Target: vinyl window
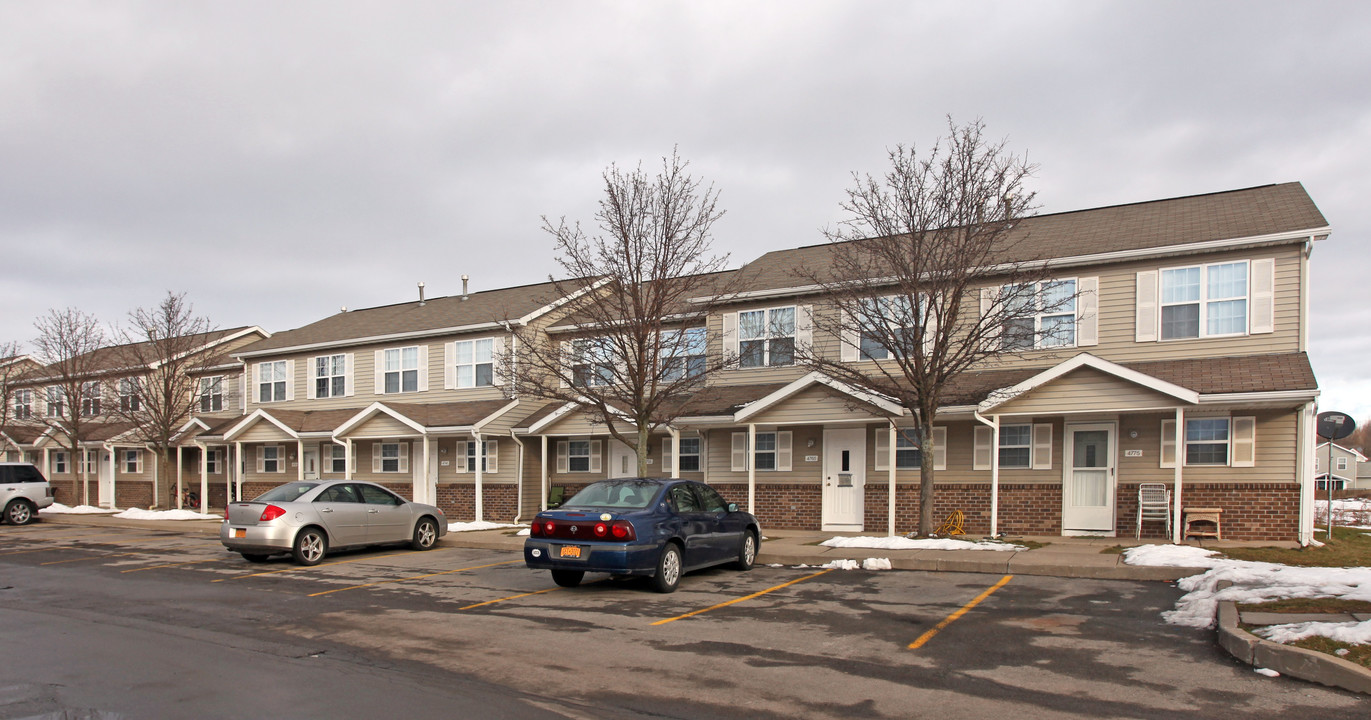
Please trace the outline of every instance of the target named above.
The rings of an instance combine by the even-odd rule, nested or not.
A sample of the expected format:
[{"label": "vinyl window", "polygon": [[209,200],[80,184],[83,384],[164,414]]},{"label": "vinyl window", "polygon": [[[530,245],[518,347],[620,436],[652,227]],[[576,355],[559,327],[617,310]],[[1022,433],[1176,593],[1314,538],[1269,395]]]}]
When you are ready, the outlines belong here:
[{"label": "vinyl window", "polygon": [[678,468],[680,472],[698,472],[700,468],[700,439],[696,437],[689,438],[683,437],[679,439],[679,449]]},{"label": "vinyl window", "polygon": [[1030,423],[1021,425],[1004,425],[1000,427],[999,442],[999,468],[1032,468],[1032,431],[1033,427]]},{"label": "vinyl window", "polygon": [[704,328],[689,328],[681,330],[662,331],[660,335],[660,346],[663,357],[661,374],[664,381],[673,382],[687,377],[696,378],[702,376],[705,370],[706,346],[706,332]]},{"label": "vinyl window", "polygon": [[101,414],[101,388],[100,383],[91,381],[81,383],[81,415],[87,417],[97,416]]},{"label": "vinyl window", "polygon": [[224,450],[220,449],[206,449],[205,469],[207,474],[218,474],[222,473],[221,465]]},{"label": "vinyl window", "polygon": [[261,454],[261,472],[268,473],[278,473],[284,471],[284,464],[281,457],[282,451],[281,446],[264,446],[260,448]]},{"label": "vinyl window", "polygon": [[330,472],[334,474],[346,474],[347,470],[347,447],[336,444],[331,444],[329,454]]},{"label": "vinyl window", "polygon": [[138,474],[142,472],[142,450],[130,449],[123,452],[122,462],[125,473],[134,474]]},{"label": "vinyl window", "polygon": [[346,395],[347,355],[343,354],[314,357],[314,389],[316,398],[342,397]]},{"label": "vinyl window", "polygon": [[607,338],[582,338],[571,341],[571,371],[573,384],[578,387],[607,386],[614,382],[614,370],[609,349],[611,341]]},{"label": "vinyl window", "polygon": [[287,361],[260,362],[257,366],[258,370],[259,402],[265,403],[283,401],[287,400]]},{"label": "vinyl window", "polygon": [[1246,334],[1248,327],[1248,261],[1235,262],[1167,269],[1161,271],[1161,340]]},{"label": "vinyl window", "polygon": [[29,419],[32,415],[32,391],[28,389],[21,389],[14,392],[14,402],[13,406],[15,419]]},{"label": "vinyl window", "polygon": [[223,376],[213,376],[199,378],[199,404],[201,412],[216,412],[222,410],[224,397],[222,387]]},{"label": "vinyl window", "polygon": [[67,467],[67,452],[54,452],[52,456],[53,468],[52,472],[55,474],[64,474],[68,472]]},{"label": "vinyl window", "polygon": [[1204,418],[1202,419],[1187,419],[1185,425],[1185,465],[1228,465],[1230,433],[1229,418]]},{"label": "vinyl window", "polygon": [[890,296],[864,300],[861,304],[863,316],[859,321],[859,358],[863,360],[882,360],[891,358],[889,345],[897,345],[906,355],[911,349],[916,334],[911,331],[918,325],[918,309],[911,305],[908,296]]},{"label": "vinyl window", "polygon": [[66,395],[64,388],[59,386],[51,386],[46,388],[46,415],[49,417],[59,417],[63,415]]},{"label": "vinyl window", "polygon": [[743,312],[738,313],[739,357],[741,368],[794,365],[796,340],[796,306],[790,306]]},{"label": "vinyl window", "polygon": [[494,375],[494,338],[454,342],[456,383],[457,388],[488,387],[493,385]]},{"label": "vinyl window", "polygon": [[416,345],[411,347],[388,349],[384,351],[384,393],[388,394],[406,392],[417,392],[419,388],[419,349]]},{"label": "vinyl window", "polygon": [[[481,442],[482,447],[481,472],[498,472],[498,441],[490,440]],[[464,468],[466,472],[475,472],[477,459],[476,452],[478,443],[473,440],[458,444],[464,446]]]},{"label": "vinyl window", "polygon": [[568,472],[589,472],[591,464],[591,442],[584,440],[578,441],[574,440],[568,442],[567,449]]},{"label": "vinyl window", "polygon": [[395,473],[401,471],[401,443],[380,443],[380,472]]},{"label": "vinyl window", "polygon": [[123,412],[136,412],[140,410],[141,406],[141,383],[136,379],[121,379],[119,382],[119,394],[120,410]]},{"label": "vinyl window", "polygon": [[1074,278],[1021,285],[1005,285],[1000,291],[1006,298],[1006,320],[1001,330],[1001,347],[1005,350],[1021,350],[1037,348],[1076,346],[1077,304],[1077,282]]}]

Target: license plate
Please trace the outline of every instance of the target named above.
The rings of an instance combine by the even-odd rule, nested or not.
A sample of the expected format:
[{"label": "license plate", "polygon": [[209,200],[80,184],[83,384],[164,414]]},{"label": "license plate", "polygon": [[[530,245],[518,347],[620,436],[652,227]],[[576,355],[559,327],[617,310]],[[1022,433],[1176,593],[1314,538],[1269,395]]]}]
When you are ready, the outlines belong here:
[{"label": "license plate", "polygon": [[566,558],[572,558],[577,559],[581,558],[581,549],[579,546],[565,545],[559,549],[559,557]]},{"label": "license plate", "polygon": [[233,538],[246,538],[246,529],[233,529]]}]

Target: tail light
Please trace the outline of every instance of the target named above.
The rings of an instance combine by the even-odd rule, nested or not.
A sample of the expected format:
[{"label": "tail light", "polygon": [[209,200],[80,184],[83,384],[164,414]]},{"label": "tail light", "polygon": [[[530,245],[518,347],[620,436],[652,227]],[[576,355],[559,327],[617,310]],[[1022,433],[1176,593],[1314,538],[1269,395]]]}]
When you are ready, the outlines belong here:
[{"label": "tail light", "polygon": [[614,522],[610,528],[610,533],[614,540],[636,540],[636,534],[631,523],[625,520],[619,520]]},{"label": "tail light", "polygon": [[259,518],[259,522],[266,522],[274,520],[286,514],[285,509],[275,505],[268,505],[263,511]]},{"label": "tail light", "polygon": [[602,521],[591,524],[564,522],[560,523],[550,520],[537,520],[530,525],[530,536],[539,537],[578,540],[630,541],[636,539],[636,533],[630,521],[628,520]]}]

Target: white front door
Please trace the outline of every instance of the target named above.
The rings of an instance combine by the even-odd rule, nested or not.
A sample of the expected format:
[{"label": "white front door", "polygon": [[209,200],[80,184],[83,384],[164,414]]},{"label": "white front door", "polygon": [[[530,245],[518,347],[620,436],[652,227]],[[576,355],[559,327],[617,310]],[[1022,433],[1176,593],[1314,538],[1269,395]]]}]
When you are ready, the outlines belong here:
[{"label": "white front door", "polygon": [[303,478],[306,480],[316,480],[320,478],[319,467],[319,452],[317,448],[304,450],[302,455],[303,469]]},{"label": "white front door", "polygon": [[114,508],[114,495],[115,481],[114,474],[116,459],[113,451],[89,451],[93,460],[93,471],[98,479],[97,500],[97,505],[101,507]]},{"label": "white front door", "polygon": [[827,531],[854,531],[863,529],[864,488],[866,459],[865,429],[825,429],[824,434],[824,470],[822,496],[822,528]]},{"label": "white front door", "polygon": [[1113,535],[1115,531],[1115,515],[1114,511],[1116,483],[1115,460],[1116,445],[1114,423],[1102,423],[1083,425],[1068,425],[1065,432],[1063,506],[1063,534],[1102,534]]},{"label": "white front door", "polygon": [[626,478],[635,477],[637,473],[637,457],[633,450],[626,444],[612,438],[608,440],[609,450],[608,478]]}]

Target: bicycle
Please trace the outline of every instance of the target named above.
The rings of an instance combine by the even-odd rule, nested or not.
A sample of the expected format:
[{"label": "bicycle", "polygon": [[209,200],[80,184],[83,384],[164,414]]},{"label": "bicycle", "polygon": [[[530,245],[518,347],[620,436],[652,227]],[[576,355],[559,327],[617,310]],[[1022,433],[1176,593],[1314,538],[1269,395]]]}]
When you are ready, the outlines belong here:
[{"label": "bicycle", "polygon": [[[181,497],[181,508],[196,510],[200,508],[199,499],[198,494],[189,488],[185,488],[182,492]],[[174,486],[170,489],[170,499],[171,503],[175,504],[176,498],[176,490]]]}]

